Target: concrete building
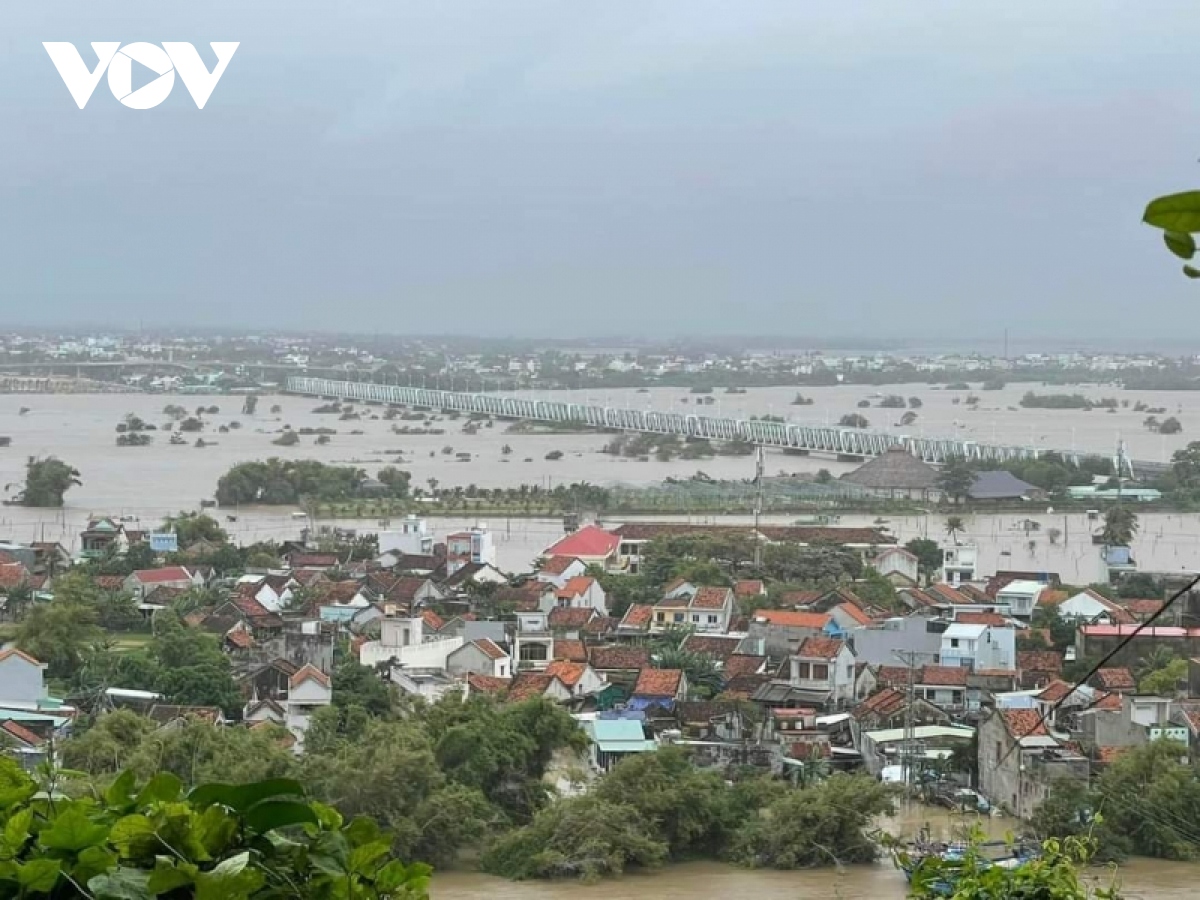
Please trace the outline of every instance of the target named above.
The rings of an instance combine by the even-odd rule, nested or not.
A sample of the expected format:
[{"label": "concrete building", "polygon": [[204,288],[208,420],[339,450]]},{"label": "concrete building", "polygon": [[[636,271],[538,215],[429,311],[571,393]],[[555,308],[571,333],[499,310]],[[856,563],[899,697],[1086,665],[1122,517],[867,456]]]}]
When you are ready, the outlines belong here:
[{"label": "concrete building", "polygon": [[400,522],[398,528],[381,530],[378,534],[379,550],[381,555],[391,553],[399,555],[421,556],[433,554],[434,536],[429,532],[426,520],[411,514]]},{"label": "concrete building", "polygon": [[897,653],[918,654],[920,661],[939,662],[943,634],[948,625],[945,621],[919,616],[893,618],[850,632],[849,639],[858,662],[876,666],[881,665],[892,666],[898,663]]},{"label": "concrete building", "polygon": [[997,709],[981,723],[978,742],[980,790],[989,799],[1020,819],[1028,820],[1047,796],[1054,782],[1063,778],[1072,778],[1086,782],[1091,771],[1088,759],[1063,744],[1049,732],[1035,709]]}]

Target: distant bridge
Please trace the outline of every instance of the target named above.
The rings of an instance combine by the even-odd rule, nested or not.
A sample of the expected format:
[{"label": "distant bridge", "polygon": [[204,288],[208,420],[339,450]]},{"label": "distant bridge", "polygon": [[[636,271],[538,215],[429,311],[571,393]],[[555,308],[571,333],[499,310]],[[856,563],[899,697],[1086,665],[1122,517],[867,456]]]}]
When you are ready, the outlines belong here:
[{"label": "distant bridge", "polygon": [[[800,424],[604,406],[549,400],[519,398],[487,393],[461,392],[295,375],[286,379],[286,393],[352,401],[454,410],[506,418],[577,424],[601,428],[727,441],[738,440],[771,448],[858,459],[880,455],[898,444],[928,463],[941,463],[953,458],[997,462],[1038,458],[1051,451],[1046,448],[991,444],[962,439],[920,437],[838,426]],[[1059,453],[1064,458],[1075,462],[1095,454]]]}]

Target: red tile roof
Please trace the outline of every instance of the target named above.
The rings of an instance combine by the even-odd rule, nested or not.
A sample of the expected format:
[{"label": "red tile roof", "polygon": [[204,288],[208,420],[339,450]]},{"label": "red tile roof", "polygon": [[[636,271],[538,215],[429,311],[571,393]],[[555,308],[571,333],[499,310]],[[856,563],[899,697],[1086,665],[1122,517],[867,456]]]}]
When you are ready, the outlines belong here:
[{"label": "red tile roof", "polygon": [[597,615],[587,622],[583,630],[585,634],[597,636],[603,636],[615,631],[620,621],[618,618]]},{"label": "red tile roof", "polygon": [[796,611],[763,609],[754,613],[754,622],[765,622],[772,626],[785,627],[808,628],[815,630],[823,630],[830,620],[827,614]]},{"label": "red tile roof", "polygon": [[1041,700],[1048,703],[1058,703],[1068,696],[1073,692],[1073,686],[1059,679],[1055,679],[1048,685],[1037,695],[1037,699]]},{"label": "red tile roof", "polygon": [[735,595],[739,597],[754,597],[765,593],[765,587],[763,581],[759,580],[743,580],[735,583],[734,588]]},{"label": "red tile roof", "polygon": [[761,671],[767,660],[767,656],[744,654],[733,654],[726,658],[723,664],[722,671],[723,677],[728,680],[745,675],[755,675]]},{"label": "red tile roof", "polygon": [[307,680],[313,680],[324,687],[329,688],[331,684],[329,676],[322,672],[311,664],[305,664],[291,676],[289,683],[290,687],[294,689]]},{"label": "red tile roof", "polygon": [[700,588],[692,599],[691,607],[695,609],[704,609],[717,610],[725,608],[732,600],[732,592],[729,588],[704,586]]},{"label": "red tile roof", "polygon": [[572,662],[563,660],[555,660],[550,662],[545,670],[546,674],[553,675],[569,687],[575,687],[588,669],[587,663]]},{"label": "red tile roof", "polygon": [[852,713],[856,719],[862,720],[873,715],[883,717],[891,716],[905,708],[907,696],[904,692],[888,687],[873,694],[853,709]]},{"label": "red tile roof", "polygon": [[434,631],[439,631],[446,625],[445,621],[438,613],[431,609],[426,609],[422,611],[422,618],[425,626]]},{"label": "red tile roof", "polygon": [[930,664],[923,667],[917,679],[917,683],[924,685],[955,687],[966,687],[969,669],[962,667],[935,665]]},{"label": "red tile roof", "polygon": [[689,634],[682,643],[681,649],[694,653],[710,656],[715,659],[724,660],[733,654],[741,642],[742,638],[720,635]]},{"label": "red tile roof", "polygon": [[646,697],[676,697],[680,689],[683,676],[682,670],[662,669],[652,669],[648,668],[641,670],[632,695]]},{"label": "red tile roof", "polygon": [[997,613],[991,612],[979,612],[961,611],[953,618],[956,623],[966,624],[983,625],[994,627],[1004,627],[1010,624],[1009,620]]},{"label": "red tile roof", "polygon": [[499,694],[507,691],[511,684],[510,679],[481,675],[470,672],[466,677],[470,690],[486,694]]},{"label": "red tile roof", "polygon": [[1121,601],[1127,610],[1136,617],[1143,618],[1147,618],[1162,609],[1164,601],[1156,599],[1143,599],[1132,599]]},{"label": "red tile roof", "polygon": [[824,592],[816,590],[799,590],[786,592],[780,595],[779,600],[780,606],[785,607],[804,607],[812,604],[822,597]]},{"label": "red tile roof", "polygon": [[548,623],[551,628],[572,629],[581,629],[597,614],[595,609],[590,607],[579,608],[557,607],[550,611],[548,618]]},{"label": "red tile roof", "polygon": [[871,624],[873,620],[855,604],[848,602],[843,602],[835,607],[835,609],[850,617],[854,621],[860,625],[866,626]]},{"label": "red tile roof", "polygon": [[[589,651],[589,660],[592,666],[599,670],[623,670],[642,669],[648,667],[650,663],[650,652],[648,648],[642,647],[628,647],[627,646],[592,646]],[[556,650],[560,641],[555,641]]]},{"label": "red tile roof", "polygon": [[1045,725],[1037,711],[1030,709],[1006,709],[999,711],[1009,732],[1014,738],[1049,735]]},{"label": "red tile roof", "polygon": [[111,591],[118,591],[124,588],[126,578],[118,575],[98,575],[93,578],[93,583],[102,590]]},{"label": "red tile roof", "polygon": [[187,569],[177,566],[135,571],[132,576],[141,584],[156,584],[177,581],[191,581],[191,575]]},{"label": "red tile roof", "polygon": [[546,560],[540,568],[541,572],[552,575],[560,575],[573,565],[580,562],[576,557],[570,556],[552,556]]},{"label": "red tile roof", "polygon": [[23,743],[30,748],[40,747],[45,741],[43,738],[16,722],[11,720],[6,720],[0,724],[0,729],[6,732],[13,738]]},{"label": "red tile roof", "polygon": [[619,627],[644,630],[650,626],[654,612],[654,607],[646,604],[633,604],[627,610],[621,620]]},{"label": "red tile roof", "polygon": [[1121,711],[1123,708],[1123,703],[1122,694],[1115,692],[1111,692],[1101,696],[1093,702],[1089,708],[1112,711]]},{"label": "red tile roof", "polygon": [[244,630],[237,628],[229,630],[225,636],[226,640],[235,646],[241,649],[251,649],[254,645],[254,641],[252,636]]},{"label": "red tile roof", "polygon": [[583,642],[579,640],[555,639],[553,647],[553,653],[554,659],[575,662],[587,662],[587,649]]},{"label": "red tile roof", "polygon": [[800,657],[830,660],[838,656],[844,645],[843,640],[825,637],[808,637],[801,643],[795,655]]},{"label": "red tile roof", "polygon": [[616,550],[620,540],[618,536],[593,525],[588,525],[561,539],[546,550],[546,556],[559,556],[601,558],[609,556]]},{"label": "red tile roof", "polygon": [[556,597],[567,599],[582,595],[589,591],[596,582],[592,577],[580,575],[570,578],[563,586],[556,591]]},{"label": "red tile roof", "polygon": [[511,684],[509,691],[508,698],[514,702],[543,696],[555,680],[555,676],[542,672],[523,672],[518,674]]},{"label": "red tile roof", "polygon": [[1096,686],[1109,691],[1118,690],[1136,690],[1136,682],[1132,673],[1128,668],[1103,668],[1098,670],[1094,677]]},{"label": "red tile roof", "polygon": [[[902,685],[906,687],[909,677],[909,669],[903,666],[881,665],[875,671],[877,685],[881,687]],[[920,673],[918,669],[913,675],[914,684],[919,677]]]},{"label": "red tile roof", "polygon": [[973,604],[973,601],[949,585],[938,583],[927,586],[926,591],[931,594],[941,602],[947,602],[953,604]]},{"label": "red tile roof", "polygon": [[1127,746],[1100,746],[1096,748],[1096,761],[1105,765],[1110,764],[1132,748]]},{"label": "red tile roof", "polygon": [[471,642],[492,660],[498,660],[506,658],[510,655],[491,640],[486,638],[480,638]]},{"label": "red tile roof", "polygon": [[30,576],[28,569],[20,562],[5,564],[0,564],[0,588],[8,589],[17,587],[27,583]]},{"label": "red tile roof", "polygon": [[1034,650],[1032,651],[1017,651],[1017,658],[1018,668],[1023,671],[1051,673],[1056,674],[1062,671],[1064,657],[1061,652],[1050,650]]},{"label": "red tile roof", "polygon": [[4,650],[0,650],[0,662],[14,656],[36,666],[44,667],[45,665],[29,654],[21,650],[13,647]]}]

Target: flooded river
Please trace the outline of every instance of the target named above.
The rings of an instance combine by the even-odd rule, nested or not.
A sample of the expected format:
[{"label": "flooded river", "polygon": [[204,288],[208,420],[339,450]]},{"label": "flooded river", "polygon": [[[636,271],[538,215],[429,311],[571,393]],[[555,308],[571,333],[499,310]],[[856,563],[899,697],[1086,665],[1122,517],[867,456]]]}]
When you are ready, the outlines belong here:
[{"label": "flooded river", "polygon": [[[887,900],[905,897],[905,877],[885,858],[873,865],[788,872],[748,869],[716,863],[697,862],[669,866],[656,872],[632,874],[586,886],[575,882],[512,882],[478,873],[452,872],[435,874],[431,892],[433,900],[646,900],[693,900],[697,898],[753,898],[759,900],[823,900],[830,897],[845,900]],[[1124,864],[1118,875],[1125,900],[1144,898],[1180,900],[1197,896],[1200,865],[1137,859]],[[907,840],[925,825],[936,839],[953,839],[970,826],[980,827],[989,839],[1006,839],[1016,826],[1011,819],[953,815],[947,811],[913,805],[902,808],[896,817],[880,823],[886,831]],[[1111,879],[1111,871],[1097,866],[1086,875],[1092,883],[1106,887]]]},{"label": "flooded river", "polygon": [[[364,408],[362,420],[348,421],[312,412],[318,402],[306,398],[263,396],[254,416],[242,415],[239,396],[119,395],[0,395],[0,435],[12,437],[12,446],[0,449],[0,486],[21,482],[26,456],[55,454],[81,469],[83,485],[69,492],[65,510],[0,509],[0,538],[58,540],[75,550],[78,532],[90,515],[129,515],[151,528],[171,513],[198,508],[202,498],[212,498],[218,478],[235,463],[275,456],[360,466],[371,474],[394,463],[412,472],[414,484],[502,486],[572,482],[647,484],[704,471],[717,478],[751,478],[752,461],[744,458],[659,462],[620,459],[598,452],[608,438],[598,434],[529,434],[509,432],[505,422],[464,435],[461,421],[439,421],[444,435],[396,435],[377,408]],[[911,385],[875,388],[843,387],[802,390],[813,406],[790,406],[797,391],[789,388],[751,389],[745,394],[716,394],[707,411],[736,415],[786,415],[797,421],[833,421],[873,394],[921,397],[918,422],[908,433],[961,434],[983,440],[995,439],[1106,452],[1124,435],[1134,458],[1161,459],[1185,444],[1194,425],[1200,436],[1200,392],[1124,392],[1091,386],[1077,389],[1095,399],[1113,395],[1132,404],[1116,413],[1011,409],[1027,386],[978,393],[981,409],[972,413],[960,402],[966,394]],[[1021,514],[972,516],[964,539],[981,544],[981,570],[1011,569],[1059,572],[1068,582],[1087,582],[1101,577],[1099,558],[1089,536],[1099,526],[1082,515],[1064,516],[1041,506]],[[1200,540],[1200,517],[1194,515],[1144,514],[1134,550],[1142,569],[1175,571],[1198,566],[1193,550]],[[219,407],[202,436],[214,446],[170,445],[161,433],[149,447],[117,448],[115,427],[128,412],[162,426],[165,405]],[[560,520],[502,520],[488,523],[496,534],[500,566],[519,571],[562,533]],[[220,510],[224,524],[242,541],[297,537],[301,524],[287,508]],[[698,396],[679,389],[655,389],[649,392],[557,392],[584,401],[683,409],[693,407]],[[1131,406],[1139,400],[1168,410],[1183,421],[1184,434],[1164,438],[1147,432]],[[886,525],[903,541],[915,536],[943,537],[940,517],[892,517]],[[771,454],[767,463],[769,473],[853,468],[833,461]],[[296,429],[324,427],[338,429],[328,445],[317,445],[311,435],[292,448],[271,444],[286,423]],[[902,411],[875,407],[865,411],[875,427],[889,425]],[[458,518],[435,523],[440,535],[469,523]],[[345,527],[374,528],[375,521],[346,521]],[[871,518],[846,517],[841,524],[870,524]],[[1022,525],[1027,517],[1041,527],[1027,534]],[[544,460],[550,450],[564,451],[561,461]],[[457,453],[471,453],[470,462],[457,461]],[[750,522],[710,517],[699,521]]]}]

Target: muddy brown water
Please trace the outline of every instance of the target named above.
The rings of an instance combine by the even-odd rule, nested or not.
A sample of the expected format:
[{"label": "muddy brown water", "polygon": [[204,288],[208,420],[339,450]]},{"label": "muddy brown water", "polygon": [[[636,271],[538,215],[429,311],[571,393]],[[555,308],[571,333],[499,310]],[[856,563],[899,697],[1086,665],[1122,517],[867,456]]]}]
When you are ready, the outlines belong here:
[{"label": "muddy brown water", "polygon": [[[754,870],[710,862],[694,862],[668,866],[656,872],[631,874],[586,886],[574,881],[552,882],[513,882],[473,872],[447,872],[434,875],[431,893],[433,900],[598,900],[692,900],[703,897],[753,898],[757,900],[804,900],[808,898],[840,898],[844,900],[886,900],[905,897],[906,879],[886,858],[876,864],[789,872]],[[1179,900],[1200,896],[1200,865],[1135,858],[1121,866],[1117,873],[1123,896],[1129,900],[1144,898]],[[1002,839],[1012,832],[1015,822],[1006,818],[961,817],[942,810],[914,806],[903,809],[895,818],[880,823],[884,829],[903,838],[912,836],[924,824],[936,838],[951,838],[971,824],[980,827],[989,839]],[[1109,869],[1098,867],[1089,871],[1085,877],[1096,886],[1107,886],[1112,879]]]}]

